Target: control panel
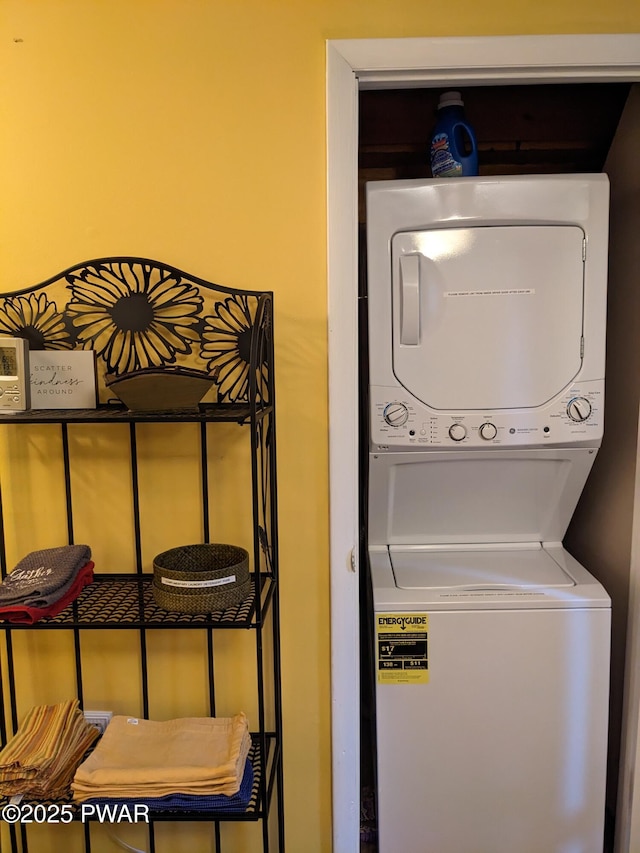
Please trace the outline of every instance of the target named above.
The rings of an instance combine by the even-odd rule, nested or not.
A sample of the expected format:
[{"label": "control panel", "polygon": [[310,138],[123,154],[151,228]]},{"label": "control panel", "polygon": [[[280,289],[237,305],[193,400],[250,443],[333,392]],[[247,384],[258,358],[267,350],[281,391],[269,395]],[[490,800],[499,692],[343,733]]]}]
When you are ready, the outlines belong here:
[{"label": "control panel", "polygon": [[371,443],[379,449],[414,449],[505,446],[540,446],[563,443],[595,445],[599,443],[603,435],[604,380],[597,380],[573,385],[543,406],[533,409],[445,412],[431,409],[401,389],[371,386]]},{"label": "control panel", "polygon": [[14,383],[5,385],[4,387],[0,386],[0,406],[4,405],[11,406],[11,404],[18,404],[17,408],[21,402],[21,388],[18,384]]}]

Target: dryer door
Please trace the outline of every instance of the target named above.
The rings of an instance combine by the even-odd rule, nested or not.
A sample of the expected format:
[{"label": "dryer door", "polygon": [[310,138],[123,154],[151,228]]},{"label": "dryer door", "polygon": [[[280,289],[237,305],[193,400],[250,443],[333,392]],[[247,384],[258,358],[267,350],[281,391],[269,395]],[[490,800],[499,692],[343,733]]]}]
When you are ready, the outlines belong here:
[{"label": "dryer door", "polygon": [[580,227],[569,225],[493,226],[437,229],[398,233],[392,238],[393,290],[393,370],[398,381],[414,396],[433,409],[450,410],[528,408],[540,406],[570,384],[581,368],[583,323],[584,233]]}]

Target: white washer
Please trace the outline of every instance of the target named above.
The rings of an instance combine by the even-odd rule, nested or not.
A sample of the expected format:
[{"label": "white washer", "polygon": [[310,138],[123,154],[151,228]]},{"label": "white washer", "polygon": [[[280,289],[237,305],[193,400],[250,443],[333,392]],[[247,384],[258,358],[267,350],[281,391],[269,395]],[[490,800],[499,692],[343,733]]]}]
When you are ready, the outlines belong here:
[{"label": "white washer", "polygon": [[377,182],[367,186],[371,424],[368,538],[375,613],[379,853],[408,849],[435,853],[600,853],[603,839],[609,669],[610,601],[602,586],[562,548],[561,543],[601,441],[603,426],[608,184],[604,175]]}]

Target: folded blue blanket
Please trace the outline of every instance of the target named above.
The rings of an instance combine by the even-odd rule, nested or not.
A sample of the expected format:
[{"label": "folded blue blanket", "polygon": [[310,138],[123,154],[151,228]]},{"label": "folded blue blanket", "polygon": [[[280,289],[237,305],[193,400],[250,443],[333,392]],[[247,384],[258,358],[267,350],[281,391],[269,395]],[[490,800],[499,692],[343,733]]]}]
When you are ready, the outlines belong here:
[{"label": "folded blue blanket", "polygon": [[184,811],[213,812],[244,812],[250,803],[253,784],[253,769],[251,762],[247,760],[239,791],[234,795],[191,795],[176,793],[160,797],[147,799],[120,797],[116,798],[106,797],[96,797],[86,800],[86,804],[95,805],[121,804],[132,806],[136,804],[147,805],[152,812]]}]

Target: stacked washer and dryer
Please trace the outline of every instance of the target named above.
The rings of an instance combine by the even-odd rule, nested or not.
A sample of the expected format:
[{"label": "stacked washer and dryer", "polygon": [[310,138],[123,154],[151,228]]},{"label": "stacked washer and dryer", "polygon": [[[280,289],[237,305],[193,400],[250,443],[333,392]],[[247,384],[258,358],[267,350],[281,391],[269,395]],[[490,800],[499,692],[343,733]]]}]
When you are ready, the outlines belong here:
[{"label": "stacked washer and dryer", "polygon": [[561,544],[603,436],[608,207],[608,179],[602,174],[373,182],[367,185],[370,434],[368,546],[375,620],[379,853],[601,853],[603,844],[610,645],[610,598],[597,581]]}]

